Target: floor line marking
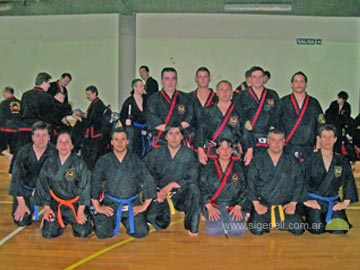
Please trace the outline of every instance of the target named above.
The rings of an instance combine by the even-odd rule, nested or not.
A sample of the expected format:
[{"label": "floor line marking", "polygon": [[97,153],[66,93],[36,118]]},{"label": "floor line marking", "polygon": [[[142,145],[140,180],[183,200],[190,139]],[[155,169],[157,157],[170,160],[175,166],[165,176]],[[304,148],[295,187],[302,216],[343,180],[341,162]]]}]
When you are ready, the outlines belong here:
[{"label": "floor line marking", "polygon": [[[94,259],[99,256],[116,248],[124,245],[127,243],[132,241],[136,239],[137,238],[130,237],[129,238],[102,249],[97,252],[94,253],[75,263],[64,269],[67,270],[71,270],[76,268]],[[173,225],[177,224],[183,221],[183,219],[181,219],[170,223],[169,227]],[[155,229],[151,229],[149,233],[151,233],[155,231]]]}]

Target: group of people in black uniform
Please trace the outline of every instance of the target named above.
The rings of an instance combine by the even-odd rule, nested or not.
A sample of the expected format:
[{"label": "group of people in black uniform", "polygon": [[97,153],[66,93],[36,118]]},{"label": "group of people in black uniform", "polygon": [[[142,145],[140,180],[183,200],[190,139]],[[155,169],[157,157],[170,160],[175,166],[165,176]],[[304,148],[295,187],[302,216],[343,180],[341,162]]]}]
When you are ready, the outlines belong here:
[{"label": "group of people in black uniform", "polygon": [[[8,86],[4,91],[5,100],[1,104],[1,152],[10,156],[14,154],[10,167],[11,179],[9,193],[14,197],[12,214],[15,223],[21,226],[30,225],[33,219],[38,219],[38,206],[43,206],[42,235],[48,239],[61,235],[68,224],[72,224],[73,236],[86,237],[93,231],[99,239],[118,235],[121,223],[132,237],[145,237],[149,232],[149,223],[157,230],[167,229],[176,210],[184,213],[184,227],[190,236],[197,236],[201,217],[206,221],[205,231],[210,235],[241,236],[247,229],[256,236],[269,232],[274,228],[300,235],[306,230],[317,234],[327,232],[339,234],[346,233],[351,227],[344,210],[352,203],[358,201],[357,189],[348,157],[352,155],[353,143],[357,141],[360,127],[352,121],[346,92],[340,92],[338,98],[324,114],[318,100],[306,92],[308,78],[302,71],[297,72],[290,78],[292,93],[280,98],[275,90],[267,88],[265,84],[271,75],[256,65],[246,72],[246,80],[235,91],[228,80],[217,82],[215,91],[210,88],[211,75],[207,67],[200,67],[195,74],[196,89],[187,94],[177,89],[177,71],[169,66],[161,71],[161,90],[150,74],[147,65],[139,68],[141,79],[132,80],[131,96],[124,101],[117,124],[109,128],[108,108],[99,97],[99,90],[93,85],[86,87],[85,94],[90,103],[85,114],[71,108],[66,87],[73,77],[65,72],[56,82],[50,83],[51,76],[45,72],[37,75],[34,88],[24,93],[21,100],[14,98],[14,90]],[[73,128],[66,118],[71,115],[77,120]]]}]

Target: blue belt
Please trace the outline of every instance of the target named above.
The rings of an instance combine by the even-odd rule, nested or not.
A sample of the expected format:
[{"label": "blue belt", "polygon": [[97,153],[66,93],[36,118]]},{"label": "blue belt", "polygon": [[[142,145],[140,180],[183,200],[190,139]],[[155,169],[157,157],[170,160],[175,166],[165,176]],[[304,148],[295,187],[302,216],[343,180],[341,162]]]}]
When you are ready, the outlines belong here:
[{"label": "blue belt", "polygon": [[120,227],[121,222],[122,208],[124,205],[128,205],[129,227],[130,225],[130,234],[132,234],[135,232],[134,227],[134,218],[132,202],[133,201],[137,198],[138,198],[138,195],[136,195],[127,199],[118,199],[108,194],[107,194],[104,196],[112,201],[119,203],[119,205],[117,209],[116,218],[116,227],[115,227],[113,235],[116,236],[118,236],[118,231]]},{"label": "blue belt", "polygon": [[[39,210],[37,205],[34,205],[34,215],[33,219],[34,221],[38,221],[39,219]],[[32,192],[35,191],[35,187],[31,187],[26,185],[24,185],[24,188],[27,190]]]},{"label": "blue belt", "polygon": [[328,210],[326,215],[326,219],[325,220],[328,224],[331,219],[332,218],[334,201],[338,199],[339,197],[337,195],[332,197],[325,197],[315,194],[308,192],[307,195],[311,198],[318,200],[324,201],[328,203]]},{"label": "blue belt", "polygon": [[150,135],[149,133],[144,134],[142,133],[146,132],[145,127],[146,129],[146,124],[136,123],[138,122],[133,122],[133,126],[137,127],[141,129],[142,147],[142,155],[143,157],[146,153],[145,137],[146,137],[149,149],[151,149],[152,145]]}]

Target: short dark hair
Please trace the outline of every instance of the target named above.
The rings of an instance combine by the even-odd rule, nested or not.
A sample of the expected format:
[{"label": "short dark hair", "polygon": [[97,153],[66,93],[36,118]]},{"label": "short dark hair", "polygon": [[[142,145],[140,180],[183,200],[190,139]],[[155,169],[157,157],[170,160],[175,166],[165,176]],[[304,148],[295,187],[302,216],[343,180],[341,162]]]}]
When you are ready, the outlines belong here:
[{"label": "short dark hair", "polygon": [[184,130],[180,122],[171,122],[167,124],[165,129],[164,134],[166,135],[171,128],[179,128],[179,129],[183,136],[184,132]]},{"label": "short dark hair", "polygon": [[265,71],[264,72],[264,76],[267,76],[270,80],[271,76],[271,73],[267,70]]},{"label": "short dark hair", "polygon": [[42,121],[38,121],[33,124],[31,129],[33,130],[31,132],[33,136],[35,134],[33,133],[37,130],[47,130],[48,134],[50,134],[49,131],[49,126],[46,122]]},{"label": "short dark hair", "polygon": [[149,72],[150,71],[148,66],[144,65],[140,66],[139,70],[144,69],[147,71],[145,72]]},{"label": "short dark hair", "polygon": [[245,77],[247,78],[251,77],[251,69],[247,70],[245,73]]},{"label": "short dark hair", "polygon": [[251,72],[251,76],[253,72],[257,71],[261,71],[264,76],[264,69],[259,66],[253,66],[250,70]]},{"label": "short dark hair", "polygon": [[341,98],[346,101],[349,97],[350,96],[346,93],[348,92],[342,91],[340,91],[337,96],[339,97],[337,98]]},{"label": "short dark hair", "polygon": [[93,85],[89,85],[91,86],[86,87],[85,91],[90,91],[92,93],[96,93],[96,96],[98,96],[98,89]]},{"label": "short dark hair", "polygon": [[35,83],[36,86],[40,86],[42,83],[47,82],[52,78],[48,73],[42,72],[40,73],[36,76]]},{"label": "short dark hair", "polygon": [[285,137],[285,134],[283,130],[278,128],[273,128],[275,129],[270,129],[268,132],[268,136],[266,137],[270,137],[271,134],[282,135]]},{"label": "short dark hair", "polygon": [[222,80],[220,81],[216,84],[216,89],[218,89],[219,85],[223,83],[225,83],[229,85],[232,90],[232,84],[227,80]]},{"label": "short dark hair", "polygon": [[115,127],[117,128],[112,129],[111,134],[111,139],[113,139],[114,134],[117,133],[125,133],[127,140],[128,138],[128,134],[127,130],[123,127]]},{"label": "short dark hair", "polygon": [[13,95],[15,91],[12,87],[8,86],[6,86],[3,91],[9,93]]},{"label": "short dark hair", "polygon": [[207,72],[210,77],[210,72],[208,68],[203,66],[201,67],[199,67],[196,72],[196,76],[197,76],[199,72]]},{"label": "short dark hair", "polygon": [[61,79],[62,78],[68,77],[70,80],[71,82],[72,78],[72,77],[70,73],[64,73],[61,75]]},{"label": "short dark hair", "polygon": [[176,74],[176,78],[177,76],[177,72],[175,68],[171,67],[166,67],[162,69],[161,74],[161,78],[163,78],[164,73],[167,72],[171,72]]},{"label": "short dark hair", "polygon": [[299,72],[294,73],[291,78],[291,83],[293,83],[295,76],[299,75],[303,76],[304,79],[306,83],[308,82],[308,78],[307,77],[302,71],[297,71]]},{"label": "short dark hair", "polygon": [[336,137],[336,127],[334,125],[330,124],[326,124],[321,126],[320,127],[318,131],[318,135],[321,136],[322,132],[325,131],[331,131],[333,132],[335,137]]},{"label": "short dark hair", "polygon": [[70,132],[66,130],[64,130],[60,131],[57,135],[56,140],[57,141],[60,136],[65,134],[69,136],[71,142],[72,144],[72,137],[71,132]]},{"label": "short dark hair", "polygon": [[215,145],[216,149],[220,147],[221,143],[225,141],[226,142],[228,143],[230,147],[232,147],[232,143],[230,139],[224,138],[222,138],[218,141],[216,141],[216,147]]}]

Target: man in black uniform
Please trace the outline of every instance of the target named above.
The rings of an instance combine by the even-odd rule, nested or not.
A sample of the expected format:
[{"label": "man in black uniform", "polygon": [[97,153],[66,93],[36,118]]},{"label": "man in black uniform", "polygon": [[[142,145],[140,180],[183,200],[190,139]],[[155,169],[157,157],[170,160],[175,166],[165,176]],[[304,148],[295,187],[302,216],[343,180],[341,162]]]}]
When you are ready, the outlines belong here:
[{"label": "man in black uniform", "polygon": [[175,212],[176,209],[185,213],[184,226],[190,236],[197,236],[198,232],[200,209],[200,192],[198,184],[198,173],[199,165],[194,153],[188,148],[180,144],[183,139],[183,130],[180,123],[170,123],[165,129],[167,143],[159,148],[155,148],[145,156],[144,160],[155,181],[155,183],[158,189],[157,198],[151,205],[147,213],[147,220],[158,230],[167,228],[170,223],[170,214]]},{"label": "man in black uniform", "polygon": [[48,90],[48,93],[52,95],[53,97],[59,92],[64,94],[65,98],[64,102],[66,103],[70,102],[68,100],[68,92],[66,86],[72,81],[72,77],[70,73],[63,73],[59,79],[57,81],[53,82],[50,83],[50,86]]},{"label": "man in black uniform", "polygon": [[50,139],[48,125],[44,122],[36,122],[32,127],[32,137],[33,143],[30,143],[22,147],[14,159],[13,165],[11,171],[12,175],[8,194],[14,196],[12,213],[14,222],[20,226],[30,225],[32,222],[32,214],[37,211],[37,207],[34,208],[34,193],[38,176],[43,165],[50,155],[51,155],[55,152],[55,148],[49,141]]},{"label": "man in black uniform", "polygon": [[[99,238],[106,238],[118,235],[118,231],[121,223],[123,223],[126,229],[126,233],[136,238],[145,237],[149,232],[149,227],[146,222],[145,212],[152,201],[156,196],[156,188],[152,176],[141,159],[134,153],[130,152],[127,148],[129,142],[125,128],[115,128],[112,133],[111,145],[113,146],[113,151],[106,154],[100,158],[97,162],[92,175],[92,184],[91,191],[92,203],[97,213],[94,215],[95,233]],[[99,198],[103,191],[105,195],[104,200],[100,205]],[[143,191],[142,198],[143,202],[141,205],[139,195]]]},{"label": "man in black uniform", "polygon": [[316,144],[316,137],[318,128],[326,122],[319,102],[313,97],[307,94],[306,90],[308,78],[303,72],[299,71],[294,74],[291,79],[291,86],[293,90],[292,94],[282,97],[280,101],[279,118],[279,124],[285,133],[285,140],[286,144],[285,151],[292,154],[302,162],[312,154],[314,147],[319,148]]},{"label": "man in black uniform", "polygon": [[254,136],[255,144],[254,155],[258,152],[263,152],[266,150],[267,146],[266,140],[268,131],[272,128],[277,126],[277,114],[279,99],[278,94],[273,90],[264,87],[264,70],[260,67],[255,66],[251,68],[251,76],[252,86],[238,94],[234,94],[233,99],[238,111],[248,121],[250,121]]},{"label": "man in black uniform", "polygon": [[[308,201],[304,203],[306,207],[305,211],[308,228],[311,233],[318,234],[323,233],[327,231],[339,234],[346,233],[352,226],[349,222],[346,215],[345,210],[350,204],[358,201],[358,193],[350,164],[344,157],[337,153],[333,152],[333,147],[336,140],[336,130],[334,126],[330,125],[324,125],[319,129],[320,143],[320,151],[314,153],[306,164]],[[342,186],[342,199],[339,199],[339,190]],[[335,221],[339,222],[340,219],[340,223],[332,227],[331,224]]]},{"label": "man in black uniform", "polygon": [[164,143],[164,134],[163,134],[168,123],[173,122],[180,122],[184,131],[186,140],[187,135],[194,131],[191,125],[193,117],[193,108],[188,96],[188,95],[183,92],[176,89],[177,81],[177,71],[171,67],[165,67],[161,73],[161,82],[163,86],[162,90],[150,96],[146,106],[146,119],[147,125],[154,137],[154,148],[159,147],[159,144]]},{"label": "man in black uniform", "polygon": [[253,152],[254,140],[252,136],[250,123],[245,121],[244,114],[239,113],[231,99],[232,93],[232,86],[229,81],[223,80],[218,83],[216,93],[218,97],[218,102],[204,111],[196,132],[195,143],[198,153],[199,162],[204,165],[206,164],[209,158],[217,158],[215,151],[215,144],[225,138],[231,141],[231,143],[238,146],[238,153],[240,156],[243,148],[245,152],[244,159],[245,166],[249,165],[253,156]]},{"label": "man in black uniform", "polygon": [[[211,80],[210,71],[205,67],[199,67],[196,72],[195,82],[197,83],[197,88],[189,94],[189,97],[193,107],[193,120],[192,125],[195,132],[198,127],[203,116],[204,110],[217,103],[218,99],[216,92],[209,88],[209,84]],[[189,146],[197,153],[197,150],[194,145],[193,137],[194,139],[195,134],[192,134],[189,139]]]},{"label": "man in black uniform", "polygon": [[[9,158],[10,164],[13,156],[16,152],[17,140],[17,132],[19,127],[21,127],[20,108],[20,101],[14,95],[14,89],[11,87],[6,87],[3,91],[3,96],[5,99],[0,104],[0,152]],[[10,151],[7,151],[8,146]]]},{"label": "man in black uniform", "polygon": [[304,226],[297,208],[297,203],[302,203],[305,197],[304,185],[305,181],[303,172],[304,170],[300,168],[301,164],[292,155],[286,154],[283,150],[285,142],[284,133],[275,129],[269,132],[268,139],[269,149],[255,156],[250,166],[248,173],[248,198],[253,204],[253,209],[251,213],[248,225],[249,231],[256,235],[261,235],[265,232],[270,232],[271,228],[286,230],[295,235],[301,235],[304,231]]},{"label": "man in black uniform", "polygon": [[90,172],[86,166],[85,162],[72,152],[73,147],[70,134],[63,132],[58,135],[56,147],[57,152],[49,157],[41,169],[37,183],[36,195],[36,199],[44,208],[44,218],[42,230],[43,237],[48,238],[52,238],[60,236],[63,232],[67,224],[72,224],[73,234],[76,237],[86,237],[90,235],[91,231],[90,219],[88,219],[90,202]]},{"label": "man in black uniform", "polygon": [[140,76],[143,80],[145,83],[145,88],[147,96],[149,96],[159,91],[159,89],[158,82],[152,77],[150,75],[148,66],[144,66],[144,65],[139,68],[139,72]]},{"label": "man in black uniform", "polygon": [[98,96],[98,90],[95,86],[91,85],[86,88],[86,98],[91,102],[87,109],[86,113],[86,117],[83,118],[83,122],[85,131],[84,138],[84,143],[81,155],[85,161],[89,169],[92,170],[97,160],[105,151],[103,143],[103,135],[102,124],[103,114],[106,107],[102,101]]},{"label": "man in black uniform", "polygon": [[249,211],[246,202],[246,185],[245,176],[240,162],[231,159],[232,153],[233,152],[230,141],[223,139],[218,145],[216,149],[219,158],[207,163],[201,170],[200,177],[200,182],[203,204],[206,209],[206,233],[215,236],[224,234],[228,234],[236,236],[240,236],[245,233],[246,227],[245,218],[250,215],[244,213]]},{"label": "man in black uniform", "polygon": [[338,153],[343,154],[342,145],[347,146],[348,142],[346,135],[351,132],[352,119],[351,118],[351,105],[347,102],[348,98],[348,94],[344,91],[340,91],[337,96],[337,100],[333,101],[325,112],[325,118],[327,124],[331,124],[335,126],[337,133],[336,135],[337,139],[334,146],[334,152]]}]

